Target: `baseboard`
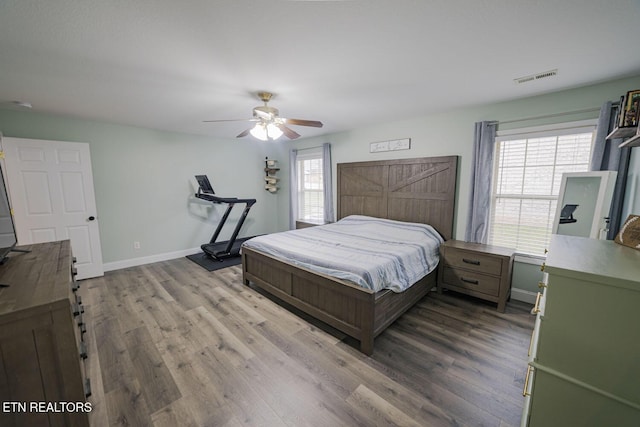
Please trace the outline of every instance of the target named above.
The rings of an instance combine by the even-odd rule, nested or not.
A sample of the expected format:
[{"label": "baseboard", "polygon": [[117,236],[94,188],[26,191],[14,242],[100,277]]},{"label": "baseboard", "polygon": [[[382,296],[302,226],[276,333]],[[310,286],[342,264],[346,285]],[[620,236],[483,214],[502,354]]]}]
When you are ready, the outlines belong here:
[{"label": "baseboard", "polygon": [[511,288],[511,297],[512,299],[532,304],[535,304],[537,295],[538,293],[516,288]]},{"label": "baseboard", "polygon": [[184,250],[142,257],[106,263],[103,266],[105,272],[154,263],[183,257],[201,252],[199,247]]}]

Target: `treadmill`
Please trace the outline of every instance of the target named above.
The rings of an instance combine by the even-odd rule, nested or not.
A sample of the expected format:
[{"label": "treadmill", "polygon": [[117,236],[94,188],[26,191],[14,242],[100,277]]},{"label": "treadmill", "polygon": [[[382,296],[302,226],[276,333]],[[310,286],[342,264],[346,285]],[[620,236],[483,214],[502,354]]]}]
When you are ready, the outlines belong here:
[{"label": "treadmill", "polygon": [[[256,199],[224,198],[216,196],[210,181],[206,175],[196,175],[195,177],[199,185],[198,193],[194,197],[216,204],[226,204],[227,208],[216,229],[209,243],[201,245],[202,251],[215,260],[222,261],[225,259],[240,256],[240,247],[243,242],[252,237],[247,237],[238,239],[237,237],[244,222],[252,206],[256,203]],[[231,211],[236,204],[245,204],[245,207],[231,237],[228,241],[217,242],[218,237],[228,218]]]},{"label": "treadmill", "polygon": [[563,224],[574,223],[578,220],[574,218],[573,215],[574,212],[579,205],[575,204],[565,204],[561,211],[559,220],[559,224]]}]

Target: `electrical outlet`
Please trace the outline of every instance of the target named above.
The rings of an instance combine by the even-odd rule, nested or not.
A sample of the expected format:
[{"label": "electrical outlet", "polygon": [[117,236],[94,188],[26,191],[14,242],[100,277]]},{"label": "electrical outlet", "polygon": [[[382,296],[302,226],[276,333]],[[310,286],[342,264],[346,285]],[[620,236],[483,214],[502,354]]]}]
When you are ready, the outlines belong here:
[{"label": "electrical outlet", "polygon": [[141,245],[140,247],[140,242],[138,241],[134,241],[133,244],[135,250],[140,249]]}]

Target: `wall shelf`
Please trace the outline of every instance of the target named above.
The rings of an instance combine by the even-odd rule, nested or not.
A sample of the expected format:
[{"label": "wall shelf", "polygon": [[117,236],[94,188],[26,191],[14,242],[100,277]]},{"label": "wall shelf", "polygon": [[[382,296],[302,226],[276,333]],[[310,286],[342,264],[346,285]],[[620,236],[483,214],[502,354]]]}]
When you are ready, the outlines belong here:
[{"label": "wall shelf", "polygon": [[274,175],[280,170],[277,166],[277,160],[268,159],[268,156],[265,160],[265,169],[264,167],[265,175],[265,190],[271,193],[275,193],[279,188],[277,185],[279,178]]},{"label": "wall shelf", "polygon": [[619,148],[640,146],[640,134],[638,134],[634,136],[633,137],[626,140],[619,145]]},{"label": "wall shelf", "polygon": [[619,144],[619,148],[640,146],[640,133],[638,127],[618,127],[613,130],[607,137],[606,139],[615,139],[626,138],[623,142]]},{"label": "wall shelf", "polygon": [[628,137],[636,136],[638,127],[633,126],[635,127],[618,127],[613,130],[608,136],[607,134],[607,139],[630,138]]},{"label": "wall shelf", "polygon": [[632,147],[640,146],[640,90],[633,90],[627,92],[620,100],[620,104],[616,120],[617,127],[608,135],[606,139],[625,139],[619,146],[619,148]]}]

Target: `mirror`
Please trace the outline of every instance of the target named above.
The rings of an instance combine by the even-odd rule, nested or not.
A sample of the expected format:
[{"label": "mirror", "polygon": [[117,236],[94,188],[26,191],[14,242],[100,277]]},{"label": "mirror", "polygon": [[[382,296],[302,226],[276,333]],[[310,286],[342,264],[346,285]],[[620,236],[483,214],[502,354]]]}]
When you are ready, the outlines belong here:
[{"label": "mirror", "polygon": [[563,173],[553,227],[553,233],[558,234],[605,239],[607,226],[606,219],[609,215],[617,171],[598,171],[594,172]]}]

